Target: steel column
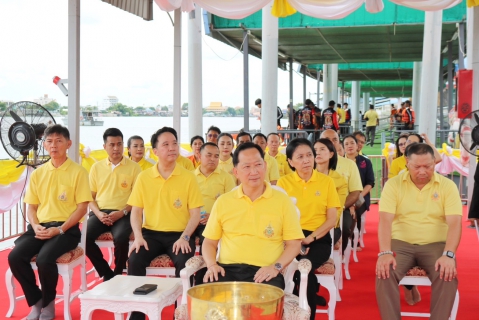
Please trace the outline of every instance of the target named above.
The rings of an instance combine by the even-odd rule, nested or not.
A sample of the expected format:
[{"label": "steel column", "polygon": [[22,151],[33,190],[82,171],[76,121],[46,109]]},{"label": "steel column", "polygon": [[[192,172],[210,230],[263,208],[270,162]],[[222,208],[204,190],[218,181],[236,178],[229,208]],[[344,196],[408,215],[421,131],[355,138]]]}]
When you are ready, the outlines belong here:
[{"label": "steel column", "polygon": [[80,119],[80,11],[80,0],[69,0],[68,5],[68,127],[72,144],[68,152],[69,158],[76,162],[80,163],[79,147],[80,139],[80,131],[79,127]]}]

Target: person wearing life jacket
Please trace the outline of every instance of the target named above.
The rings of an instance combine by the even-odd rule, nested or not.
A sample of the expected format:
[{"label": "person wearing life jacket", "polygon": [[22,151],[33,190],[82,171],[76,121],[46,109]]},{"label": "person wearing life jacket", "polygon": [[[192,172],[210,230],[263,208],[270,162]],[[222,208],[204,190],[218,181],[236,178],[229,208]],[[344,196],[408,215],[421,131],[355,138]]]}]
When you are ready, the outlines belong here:
[{"label": "person wearing life jacket", "polygon": [[405,108],[403,112],[402,111],[402,116],[403,130],[412,130],[414,129],[415,119],[415,113],[413,109],[412,108],[410,100],[406,100],[405,103]]}]

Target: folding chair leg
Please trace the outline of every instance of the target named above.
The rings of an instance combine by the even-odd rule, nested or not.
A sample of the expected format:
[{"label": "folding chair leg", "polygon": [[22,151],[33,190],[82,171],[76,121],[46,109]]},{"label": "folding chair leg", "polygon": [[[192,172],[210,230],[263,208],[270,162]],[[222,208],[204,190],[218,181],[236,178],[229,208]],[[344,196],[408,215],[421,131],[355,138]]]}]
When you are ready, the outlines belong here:
[{"label": "folding chair leg", "polygon": [[348,240],[348,244],[345,250],[343,258],[344,267],[345,275],[346,279],[349,280],[351,279],[349,271],[349,264],[351,253],[351,242],[349,238]]},{"label": "folding chair leg", "polygon": [[357,253],[358,235],[358,231],[357,228],[354,228],[354,232],[353,249],[353,260],[356,262],[358,262]]},{"label": "folding chair leg", "polygon": [[7,312],[6,317],[9,318],[11,317],[15,309],[16,305],[15,291],[15,287],[14,278],[10,268],[9,267],[5,275],[5,281],[7,292],[8,298],[9,296],[9,308]]}]

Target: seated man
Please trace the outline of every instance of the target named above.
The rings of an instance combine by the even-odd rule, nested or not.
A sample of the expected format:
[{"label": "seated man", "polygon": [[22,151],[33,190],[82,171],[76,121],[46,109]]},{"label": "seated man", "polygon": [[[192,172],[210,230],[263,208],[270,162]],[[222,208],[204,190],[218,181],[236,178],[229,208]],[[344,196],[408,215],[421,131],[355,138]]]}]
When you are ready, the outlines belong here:
[{"label": "seated man", "polygon": [[[154,258],[162,254],[167,254],[173,262],[176,270],[175,274],[178,278],[181,270],[185,267],[186,261],[194,255],[195,241],[193,234],[200,221],[200,207],[204,205],[200,189],[193,172],[187,170],[176,162],[179,152],[179,145],[177,141],[177,133],[173,128],[163,127],[151,136],[151,144],[158,161],[156,165],[140,173],[127,203],[132,206],[131,219],[131,225],[136,239],[130,249],[130,255],[128,267],[128,275],[142,276],[146,275],[146,269]],[[144,314],[137,312],[133,312],[129,320],[145,319]]]},{"label": "seated man", "polygon": [[244,143],[248,142],[252,142],[252,138],[251,134],[245,131],[240,131],[237,136],[236,139],[236,146],[238,146]]},{"label": "seated man", "polygon": [[399,293],[399,283],[409,269],[417,265],[425,270],[432,284],[432,289],[430,319],[439,320],[449,318],[453,305],[457,288],[455,253],[460,242],[462,206],[458,190],[454,182],[434,172],[435,165],[434,152],[431,146],[423,143],[409,145],[405,152],[408,170],[389,180],[386,184],[381,196],[379,211],[380,218],[378,232],[380,252],[378,256],[376,271],[376,296],[382,319],[393,320],[401,320]]},{"label": "seated man", "polygon": [[[46,129],[44,134],[45,140],[43,144],[52,159],[32,173],[24,201],[28,204],[27,214],[29,222],[26,232],[15,241],[15,246],[8,256],[8,262],[13,275],[19,282],[25,295],[27,303],[32,308],[26,319],[31,320],[37,319],[46,320],[55,318],[55,301],[58,278],[58,271],[56,260],[63,254],[76,248],[80,242],[81,234],[78,223],[85,214],[89,203],[92,199],[88,183],[88,174],[85,169],[67,157],[67,151],[72,145],[68,129],[57,124]],[[30,264],[31,259],[38,254],[36,261],[41,289],[37,286],[35,275]]]},{"label": "seated man", "polygon": [[280,177],[279,169],[278,168],[278,164],[275,158],[271,157],[267,152],[265,152],[267,145],[267,139],[265,135],[261,133],[254,134],[253,141],[254,143],[260,146],[264,153],[264,160],[267,166],[267,171],[265,176],[265,180],[269,182],[273,185],[277,185],[276,184]]},{"label": "seated man", "polygon": [[[264,182],[264,176],[266,171],[263,150],[258,146],[251,143],[246,143],[239,146],[236,150],[233,157],[235,175],[241,183],[238,188],[220,197],[215,203],[203,234],[205,238],[202,246],[203,256],[207,266],[204,282],[223,281],[243,281],[269,284],[284,289],[285,284],[281,271],[286,266],[300,253],[301,241],[304,237],[295,208],[289,197],[280,191],[272,189],[270,184]],[[218,261],[216,261],[217,246],[221,239],[221,248]]]},{"label": "seated man", "polygon": [[[107,159],[94,163],[90,171],[90,189],[94,200],[90,204],[91,211],[89,215],[86,242],[86,254],[100,276],[106,281],[117,275],[122,274],[128,257],[129,238],[131,234],[130,216],[131,206],[126,204],[136,179],[141,170],[138,164],[123,155],[123,134],[118,128],[109,128],[103,133],[104,148],[108,155]],[[115,263],[115,267],[112,271],[95,241],[104,232],[111,232],[113,236]]]}]

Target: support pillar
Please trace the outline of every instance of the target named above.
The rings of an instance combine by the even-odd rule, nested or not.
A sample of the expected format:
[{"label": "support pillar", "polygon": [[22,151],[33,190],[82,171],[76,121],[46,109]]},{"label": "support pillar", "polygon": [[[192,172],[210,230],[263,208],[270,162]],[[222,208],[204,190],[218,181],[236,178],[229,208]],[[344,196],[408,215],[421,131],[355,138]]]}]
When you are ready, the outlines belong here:
[{"label": "support pillar", "polygon": [[369,92],[363,92],[363,103],[362,110],[363,114],[369,110],[369,98],[370,100],[369,94],[370,96]]},{"label": "support pillar", "polygon": [[304,65],[302,65],[301,68],[303,76],[303,104],[306,99],[306,68],[308,68]]},{"label": "support pillar", "polygon": [[[448,110],[450,111],[452,108],[454,103],[453,102],[453,87],[454,89],[453,80],[453,68],[452,47],[452,42],[448,42],[448,64],[447,68],[448,72],[447,78],[448,84],[448,91],[447,89],[448,95]],[[442,64],[442,59],[441,61],[441,66]]]},{"label": "support pillar", "polygon": [[358,130],[359,129],[358,122],[360,118],[359,116],[360,104],[360,88],[361,82],[359,81],[353,81],[352,84],[351,101],[350,105],[351,113],[351,124],[354,125],[354,131]]},{"label": "support pillar", "polygon": [[174,12],[174,60],[173,83],[173,127],[177,132],[179,142],[181,142],[181,26],[182,14],[181,9],[176,9]]},{"label": "support pillar", "polygon": [[462,23],[459,23],[458,34],[459,43],[458,50],[458,64],[459,70],[461,70],[465,68],[464,60],[465,40],[464,34],[465,34],[464,22],[460,22]]},{"label": "support pillar", "polygon": [[293,98],[293,62],[292,58],[289,58],[289,97],[290,95],[289,103],[290,107],[289,116],[289,129],[292,130],[294,129],[294,117]]},{"label": "support pillar", "polygon": [[272,132],[277,132],[277,126],[276,128],[277,118],[276,112],[277,104],[278,65],[278,18],[273,16],[271,13],[274,1],[272,1],[262,9],[262,93],[262,105],[261,128],[261,132],[266,135]]},{"label": "support pillar", "polygon": [[437,97],[439,78],[438,70],[440,65],[442,22],[442,17],[443,13],[441,9],[440,11],[433,11],[425,12],[425,17],[424,34],[422,66],[421,83],[421,89],[420,106],[422,115],[428,115],[416,118],[419,123],[419,133],[426,133],[432,141],[436,141],[436,131],[437,107],[437,100],[433,97]]},{"label": "support pillar", "polygon": [[330,71],[329,78],[330,97],[327,102],[329,103],[329,100],[333,100],[337,103],[339,102],[338,95],[338,64],[330,64],[328,69],[329,73]]},{"label": "support pillar", "polygon": [[[479,7],[467,8],[467,27],[468,33],[467,37],[468,59],[467,58],[468,68],[473,70],[473,88],[477,88],[479,84],[479,12]],[[467,180],[468,190],[468,206],[470,206],[474,184],[474,175],[477,168],[477,158],[471,155],[469,163],[469,175]],[[479,110],[479,93],[477,90],[473,90],[472,109],[474,111]]]},{"label": "support pillar", "polygon": [[323,99],[322,108],[320,109],[324,110],[328,108],[329,98],[329,73],[329,65],[327,64],[323,64]]},{"label": "support pillar", "polygon": [[203,136],[203,118],[202,81],[202,39],[201,8],[196,6],[195,10],[191,12],[188,22],[188,113],[189,137],[192,137],[196,135]]},{"label": "support pillar", "polygon": [[[442,63],[443,59],[443,55],[441,53],[440,58],[440,63],[438,73],[439,71],[439,80],[438,84],[439,96],[439,111],[440,129],[444,129],[444,81]],[[440,138],[440,144],[441,146],[444,141],[444,134],[442,131],[439,136]]]},{"label": "support pillar", "polygon": [[248,31],[245,30],[243,33],[244,40],[243,49],[243,68],[244,98],[244,126],[243,124],[244,131],[249,132],[249,40]]},{"label": "support pillar", "polygon": [[80,163],[79,147],[80,139],[80,131],[79,127],[80,119],[80,0],[69,0],[68,5],[68,127],[70,134],[72,145],[68,152],[69,158],[78,163]]},{"label": "support pillar", "polygon": [[320,107],[320,70],[317,70],[317,96],[316,103],[317,101],[316,105],[319,109]]},{"label": "support pillar", "polygon": [[[420,119],[421,108],[420,107],[421,84],[421,82],[422,62],[414,62],[413,65],[413,69],[412,100],[412,105],[416,115],[416,119]],[[397,106],[400,106],[400,102],[399,105]]]}]

